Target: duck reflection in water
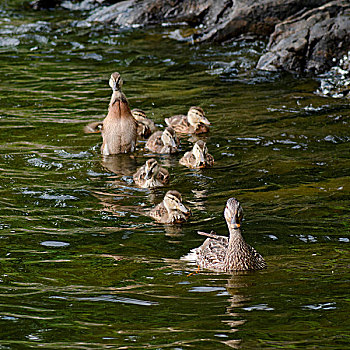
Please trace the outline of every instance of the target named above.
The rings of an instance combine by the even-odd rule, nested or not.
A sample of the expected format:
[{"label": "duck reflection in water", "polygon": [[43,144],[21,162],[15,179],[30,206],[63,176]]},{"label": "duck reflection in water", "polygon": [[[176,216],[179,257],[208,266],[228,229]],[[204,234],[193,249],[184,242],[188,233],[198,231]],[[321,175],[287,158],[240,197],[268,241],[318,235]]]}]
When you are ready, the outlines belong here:
[{"label": "duck reflection in water", "polygon": [[102,155],[101,160],[101,165],[109,171],[117,175],[124,176],[132,176],[135,172],[137,168],[136,160],[135,157],[129,154],[115,154],[117,155],[105,156]]}]

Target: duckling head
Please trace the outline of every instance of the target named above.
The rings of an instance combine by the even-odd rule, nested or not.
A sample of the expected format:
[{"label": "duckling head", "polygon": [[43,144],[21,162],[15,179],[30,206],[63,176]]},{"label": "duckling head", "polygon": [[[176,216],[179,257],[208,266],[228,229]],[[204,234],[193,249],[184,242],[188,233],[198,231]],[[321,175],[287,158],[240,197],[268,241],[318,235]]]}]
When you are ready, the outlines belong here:
[{"label": "duckling head", "polygon": [[123,85],[123,81],[119,73],[117,72],[113,72],[115,73],[112,73],[109,81],[109,85],[112,89],[114,91],[121,91],[122,85]]},{"label": "duckling head", "polygon": [[205,142],[201,140],[198,140],[193,147],[192,152],[192,153],[195,158],[196,163],[195,166],[199,167],[203,167],[205,166],[206,158],[208,151],[207,147]]},{"label": "duckling head", "polygon": [[196,127],[200,124],[210,125],[210,124],[209,120],[205,117],[205,114],[202,108],[200,107],[194,107],[194,106],[190,108],[187,114],[187,118],[189,123],[194,127]]},{"label": "duckling head", "polygon": [[146,119],[147,119],[146,113],[143,110],[139,109],[136,108],[131,111],[133,116],[137,121],[142,122]]},{"label": "duckling head", "polygon": [[152,158],[152,159],[147,160],[145,166],[145,179],[148,180],[154,177],[157,173],[159,169],[159,166],[157,160],[156,160]]},{"label": "duckling head", "polygon": [[177,147],[177,138],[175,132],[171,127],[167,127],[163,132],[161,136],[161,139],[164,145],[166,146]]},{"label": "duckling head", "polygon": [[180,211],[184,213],[185,214],[189,214],[190,210],[182,203],[182,199],[181,195],[178,191],[174,190],[169,190],[166,194],[163,201],[164,205],[166,208],[168,212],[173,211]]},{"label": "duckling head", "polygon": [[240,228],[243,217],[243,210],[238,200],[234,198],[231,198],[227,200],[226,206],[224,212],[224,216],[226,221],[229,228],[235,230]]}]

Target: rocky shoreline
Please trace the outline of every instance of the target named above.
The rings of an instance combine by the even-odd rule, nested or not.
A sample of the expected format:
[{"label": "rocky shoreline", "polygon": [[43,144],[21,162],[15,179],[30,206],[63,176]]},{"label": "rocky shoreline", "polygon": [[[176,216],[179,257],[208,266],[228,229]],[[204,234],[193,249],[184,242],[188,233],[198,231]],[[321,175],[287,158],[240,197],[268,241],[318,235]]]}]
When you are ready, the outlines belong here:
[{"label": "rocky shoreline", "polygon": [[208,42],[225,42],[246,35],[263,36],[270,39],[266,51],[260,58],[256,68],[269,71],[285,71],[294,73],[318,75],[327,72],[349,55],[350,47],[350,3],[346,0],[283,0],[172,0],[129,0],[116,2],[112,0],[86,0],[73,2],[57,0],[35,0],[32,4],[36,9],[52,6],[61,6],[70,10],[76,10],[83,9],[87,10],[87,21],[109,23],[122,27],[146,26],[166,23],[185,23],[194,28],[194,33],[190,40],[195,43]]}]

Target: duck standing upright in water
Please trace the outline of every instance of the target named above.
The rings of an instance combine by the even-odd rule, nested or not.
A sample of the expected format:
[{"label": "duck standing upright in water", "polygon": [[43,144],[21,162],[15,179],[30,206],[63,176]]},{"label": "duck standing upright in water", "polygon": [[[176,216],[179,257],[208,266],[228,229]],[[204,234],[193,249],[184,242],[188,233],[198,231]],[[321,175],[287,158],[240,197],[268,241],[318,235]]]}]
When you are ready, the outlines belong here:
[{"label": "duck standing upright in water", "polygon": [[180,193],[175,190],[171,190],[166,193],[162,202],[160,203],[149,212],[150,217],[161,223],[168,224],[184,223],[190,217],[191,213],[190,209],[185,206],[182,202],[182,198]]},{"label": "duck standing upright in water", "polygon": [[101,149],[101,153],[104,155],[108,155],[122,153],[134,152],[137,136],[137,123],[132,114],[127,100],[121,89],[123,82],[119,73],[115,72],[110,76],[109,84],[113,91],[109,106],[108,113],[103,122],[101,131],[103,139],[103,143]]},{"label": "duck standing upright in water", "polygon": [[224,214],[230,234],[229,237],[221,236],[211,233],[197,232],[208,237],[201,246],[192,250],[190,254],[184,257],[185,260],[192,260],[194,255],[195,260],[200,267],[219,272],[254,270],[262,269],[266,267],[265,259],[252,247],[246,243],[241,233],[241,224],[243,217],[243,211],[237,199],[231,198],[227,201]]},{"label": "duck standing upright in water", "polygon": [[201,140],[198,140],[194,145],[192,150],[188,152],[186,152],[184,156],[180,159],[179,163],[190,168],[201,168],[210,167],[214,164],[214,160],[213,156],[208,153],[208,150],[205,142]]},{"label": "duck standing upright in water", "polygon": [[187,115],[176,115],[169,118],[164,118],[167,125],[173,128],[176,132],[188,134],[189,133],[196,134],[205,133],[209,131],[209,127],[210,123],[208,119],[205,117],[205,113],[201,107],[196,107],[192,106],[188,111]]},{"label": "duck standing upright in water", "polygon": [[158,131],[152,134],[146,143],[145,148],[153,152],[163,154],[172,154],[178,152],[179,141],[174,130],[170,127],[168,127],[163,131]]},{"label": "duck standing upright in water", "polygon": [[158,187],[166,185],[169,181],[169,173],[166,169],[161,167],[156,160],[152,158],[152,159],[147,160],[145,164],[140,168],[137,171],[133,176],[134,181],[139,187],[144,188],[151,188]]},{"label": "duck standing upright in water", "polygon": [[157,130],[157,128],[155,124],[151,119],[147,118],[146,114],[143,110],[139,109],[134,109],[131,111],[133,116],[136,120],[138,124],[137,131],[138,136],[145,138],[147,138],[153,133]]}]

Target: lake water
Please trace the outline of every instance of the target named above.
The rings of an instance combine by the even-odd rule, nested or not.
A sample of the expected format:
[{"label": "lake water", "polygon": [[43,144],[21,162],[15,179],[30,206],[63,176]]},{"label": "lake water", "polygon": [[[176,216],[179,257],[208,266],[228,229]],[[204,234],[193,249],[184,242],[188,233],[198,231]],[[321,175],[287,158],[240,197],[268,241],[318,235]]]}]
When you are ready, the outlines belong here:
[{"label": "lake water", "polygon": [[[84,22],[87,14],[60,10],[33,12],[12,1],[0,6],[0,349],[242,349],[346,349],[350,345],[349,250],[350,163],[349,156],[349,100],[324,97],[315,94],[320,83],[315,79],[257,71],[254,67],[266,43],[244,40],[222,45],[214,44],[193,45],[176,39],[186,28],[168,26],[122,31],[114,27]],[[83,133],[83,126],[91,121],[104,119],[111,94],[107,81],[114,70],[120,72],[124,80],[124,91],[132,108],[142,108],[162,129],[165,117],[185,113],[192,104],[202,106],[212,124],[210,133],[203,137],[216,161],[212,169],[189,170],[177,162],[194,140],[189,136],[182,137],[180,155],[156,157],[170,172],[171,180],[167,187],[152,190],[136,188],[131,175],[152,155],[144,149],[145,141],[140,141],[135,154],[103,158],[100,154],[101,135]],[[179,259],[204,241],[198,230],[227,235],[223,211],[227,199],[233,196],[239,199],[244,210],[243,235],[265,258],[269,268],[259,272],[220,274],[204,270],[189,276],[197,267]],[[178,189],[194,215],[183,226],[165,226],[152,221],[144,212],[160,202],[168,189]]]}]

